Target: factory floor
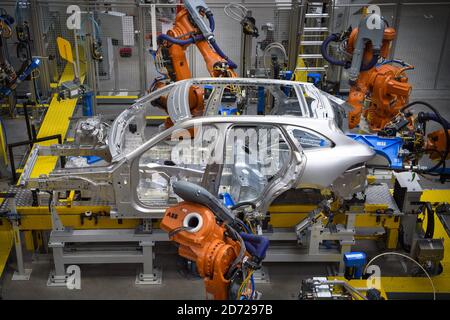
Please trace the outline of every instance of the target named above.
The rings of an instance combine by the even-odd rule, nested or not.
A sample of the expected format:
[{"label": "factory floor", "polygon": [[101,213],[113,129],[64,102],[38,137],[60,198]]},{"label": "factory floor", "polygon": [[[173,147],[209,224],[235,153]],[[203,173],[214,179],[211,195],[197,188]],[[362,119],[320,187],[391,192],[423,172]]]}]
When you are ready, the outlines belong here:
[{"label": "factory floor", "polygon": [[[32,268],[31,278],[27,281],[11,281],[15,265],[13,252],[9,264],[0,280],[0,299],[143,299],[204,299],[205,295],[203,283],[201,279],[183,272],[174,246],[168,244],[156,248],[156,260],[155,265],[162,268],[162,285],[135,285],[135,279],[138,266],[127,264],[93,265],[81,265],[81,290],[70,290],[64,287],[47,287],[46,283],[53,264],[50,254],[26,254],[26,268]],[[331,264],[317,263],[266,263],[270,279],[270,284],[258,284],[257,289],[263,293],[263,299],[297,299],[301,284],[301,280],[315,276],[324,276],[329,274]],[[26,140],[26,133],[23,119],[6,120],[4,120],[9,143]],[[430,103],[438,108],[446,119],[450,119],[449,99],[426,99]],[[117,114],[124,109],[119,106],[100,106],[97,112],[112,115]],[[428,183],[428,188],[447,188],[450,186]],[[16,162],[20,160],[23,154],[18,149],[15,156]]]},{"label": "factory floor", "polygon": [[[184,265],[176,253],[175,247],[170,244],[163,244],[156,249],[156,257],[155,266],[162,268],[162,285],[136,285],[135,281],[138,265],[128,264],[81,265],[81,290],[70,290],[65,287],[47,287],[46,283],[50,272],[53,266],[51,255],[42,254],[26,257],[26,268],[32,268],[31,278],[27,281],[11,281],[16,261],[12,260],[9,267],[2,278],[0,297],[4,299],[141,299],[205,299],[204,285],[202,280],[185,269]],[[267,264],[270,280],[270,284],[258,284],[257,289],[262,292],[264,299],[296,299],[299,293],[302,279],[327,274],[327,265],[315,263],[304,264],[294,263],[271,263]]]},{"label": "factory floor", "polygon": [[[32,268],[30,280],[24,281],[13,281],[12,278],[16,265],[14,252],[11,256],[9,264],[0,280],[0,299],[9,300],[35,299],[42,300],[66,299],[107,300],[123,299],[136,300],[157,299],[192,300],[202,300],[206,298],[203,280],[187,269],[185,263],[178,257],[175,245],[168,243],[158,243],[156,247],[155,266],[162,270],[162,285],[135,285],[136,275],[139,270],[139,264],[94,264],[81,265],[81,290],[70,290],[65,287],[47,287],[47,281],[50,273],[54,267],[51,254],[33,254],[25,251],[25,268]],[[333,263],[264,263],[264,267],[268,274],[269,283],[256,283],[257,290],[262,293],[262,300],[297,300],[301,287],[302,280],[313,277],[331,276],[337,269],[337,264]],[[413,273],[414,265],[395,257],[387,257],[378,262],[385,276],[396,275],[408,276]],[[353,250],[366,252],[369,258],[384,250],[381,242],[375,243],[371,241],[358,241]],[[432,299],[431,293],[396,293],[388,295],[388,299]],[[438,294],[437,299],[450,299],[450,294]]]}]

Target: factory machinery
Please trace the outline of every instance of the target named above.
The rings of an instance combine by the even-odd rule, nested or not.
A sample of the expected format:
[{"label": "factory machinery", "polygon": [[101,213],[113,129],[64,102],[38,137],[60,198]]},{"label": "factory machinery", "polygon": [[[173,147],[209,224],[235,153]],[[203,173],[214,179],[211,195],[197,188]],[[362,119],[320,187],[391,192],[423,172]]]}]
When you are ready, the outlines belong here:
[{"label": "factory machinery", "polygon": [[[13,280],[28,280],[32,271],[24,266],[22,247],[37,253],[51,247],[55,267],[48,279],[48,286],[66,286],[72,278],[66,267],[70,265],[112,263],[134,263],[142,266],[136,277],[136,284],[162,284],[162,270],[154,265],[156,242],[175,241],[181,256],[196,263],[196,270],[204,280],[208,299],[258,299],[262,294],[255,289],[255,283],[271,281],[264,264],[270,262],[322,262],[337,265],[333,275],[308,279],[299,284],[299,299],[382,299],[393,293],[450,293],[450,237],[450,190],[428,190],[422,186],[423,177],[437,176],[441,182],[448,181],[449,123],[427,102],[409,102],[411,87],[404,72],[413,67],[398,60],[388,61],[390,43],[395,39],[395,31],[382,20],[382,29],[368,30],[363,19],[358,28],[341,34],[332,34],[322,44],[322,54],[328,62],[349,69],[351,88],[347,104],[323,93],[325,97],[339,104],[344,113],[339,115],[348,120],[348,130],[358,126],[367,132],[347,132],[347,138],[364,143],[387,160],[388,165],[381,167],[373,165],[371,170],[392,170],[393,191],[386,181],[379,181],[357,166],[351,176],[364,180],[361,189],[346,198],[338,197],[330,190],[280,188],[281,192],[268,207],[251,202],[236,205],[229,193],[211,193],[207,180],[195,184],[182,180],[171,183],[170,193],[180,202],[170,204],[163,210],[141,210],[127,199],[129,184],[137,186],[136,177],[124,170],[133,156],[121,158],[119,150],[124,141],[114,140],[124,135],[132,148],[139,148],[145,124],[135,120],[136,114],[119,116],[112,132],[100,116],[81,119],[76,123],[74,140],[69,143],[62,138],[68,135],[69,119],[79,99],[88,91],[82,85],[86,72],[84,64],[75,80],[76,96],[66,96],[64,88],[72,84],[76,67],[60,80],[61,92],[54,98],[56,103],[70,104],[63,114],[49,107],[18,183],[2,194],[4,201],[1,208],[0,229],[3,243],[14,241],[17,265]],[[177,120],[181,108],[174,107],[184,91],[168,94],[174,87],[173,82],[191,77],[185,54],[186,47],[193,44],[198,47],[212,77],[235,78],[236,66],[219,47],[214,37],[214,17],[204,1],[185,1],[185,7],[178,11],[173,29],[158,37],[158,51],[152,53],[163,77],[155,80],[151,88],[159,99],[150,94],[142,97],[128,110],[138,110],[150,100],[151,105],[165,109],[171,117],[164,125],[167,131]],[[230,82],[222,87],[219,96],[209,87],[196,84],[186,87],[190,117],[199,117],[209,110],[211,98],[220,100],[217,114],[227,115],[244,113],[242,95],[248,92]],[[371,287],[365,279],[371,276],[372,265],[385,256],[404,259],[416,267],[415,274],[393,271],[381,275],[380,286]],[[32,59],[22,72],[10,73],[2,84],[2,94],[7,95],[40,64],[38,59]],[[354,252],[361,239],[383,244],[383,248],[368,261],[365,252]],[[257,85],[255,98],[259,114],[271,109],[275,102],[262,99]],[[338,42],[345,53],[343,61],[333,56],[327,50],[330,42]],[[253,20],[245,16],[242,24],[249,34],[257,35]],[[426,131],[428,122],[437,122],[443,129],[430,133]],[[430,169],[418,164],[425,156],[436,162]],[[3,30],[10,31],[13,21],[7,17],[1,19]],[[431,111],[414,114],[412,107],[420,103]],[[283,83],[281,90],[292,101],[288,83]],[[83,157],[93,161],[79,166],[75,159]],[[281,74],[274,60],[270,74]],[[212,166],[208,173],[211,178],[219,169]],[[348,180],[342,184],[351,187],[356,180]],[[245,79],[236,78],[235,82],[244,85]],[[2,70],[9,70],[3,59]],[[66,167],[72,174],[61,174]],[[167,162],[164,171],[174,165]],[[53,138],[43,143],[39,138]],[[305,98],[312,92],[305,89]]]}]

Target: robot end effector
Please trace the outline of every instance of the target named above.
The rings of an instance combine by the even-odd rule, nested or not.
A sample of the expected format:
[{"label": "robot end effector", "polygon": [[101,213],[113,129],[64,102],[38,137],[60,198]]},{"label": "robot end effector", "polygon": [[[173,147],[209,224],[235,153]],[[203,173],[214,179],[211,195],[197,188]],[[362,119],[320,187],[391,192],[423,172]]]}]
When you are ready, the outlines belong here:
[{"label": "robot end effector", "polygon": [[[0,65],[0,73],[6,72],[4,74],[15,75],[12,77],[8,76],[2,77],[0,75],[0,80],[4,79],[5,84],[0,87],[0,95],[9,96],[16,88],[19,84],[27,79],[31,75],[34,70],[38,68],[41,62],[39,58],[34,58],[31,63],[22,68],[23,69],[17,73],[19,73],[18,77],[12,68],[6,61]],[[10,69],[7,69],[9,65]]]},{"label": "robot end effector", "polygon": [[[416,171],[435,175],[440,175],[443,182],[448,176],[448,172],[445,161],[450,159],[450,123],[432,106],[429,103],[421,101],[414,101],[401,108],[399,112],[383,129],[378,132],[378,136],[392,137],[399,136],[402,141],[402,152],[407,159],[410,159],[417,168],[410,167]],[[419,160],[424,154],[428,154],[429,158],[437,162],[433,167],[425,170],[417,166]],[[415,116],[409,109],[416,105],[421,105],[427,107],[432,112],[420,112]],[[435,122],[443,128],[427,134],[427,122]]]},{"label": "robot end effector", "polygon": [[161,228],[169,233],[169,238],[179,244],[179,253],[182,257],[196,262],[197,269],[201,277],[203,277],[207,293],[215,299],[252,299],[256,296],[253,282],[251,293],[247,293],[242,290],[243,284],[260,265],[265,256],[270,241],[262,236],[245,233],[245,225],[230,212],[216,197],[200,186],[184,181],[180,181],[173,184],[174,192],[185,200],[174,207],[168,208],[161,222]]}]

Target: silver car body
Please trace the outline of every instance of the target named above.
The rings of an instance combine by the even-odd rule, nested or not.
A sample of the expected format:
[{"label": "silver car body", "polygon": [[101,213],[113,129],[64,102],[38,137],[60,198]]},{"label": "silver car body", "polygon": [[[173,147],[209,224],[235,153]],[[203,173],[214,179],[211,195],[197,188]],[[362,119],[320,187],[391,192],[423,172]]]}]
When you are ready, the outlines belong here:
[{"label": "silver car body", "polygon": [[[348,198],[364,190],[366,181],[365,163],[373,157],[374,153],[370,148],[347,137],[343,131],[343,101],[325,94],[310,84],[286,81],[259,79],[192,79],[175,83],[140,99],[116,118],[105,142],[109,147],[111,161],[98,166],[66,168],[55,170],[49,175],[33,179],[26,178],[21,182],[31,188],[53,191],[79,190],[89,204],[105,204],[111,206],[111,216],[119,218],[160,218],[167,207],[179,201],[171,189],[171,183],[175,180],[188,180],[205,185],[214,192],[225,191],[233,195],[236,202],[251,200],[256,204],[260,212],[266,212],[272,201],[286,190],[293,188],[330,188],[337,196]],[[258,168],[238,161],[230,165],[220,165],[220,161],[237,140],[229,141],[227,135],[237,128],[273,128],[279,132],[282,145],[278,150],[282,155],[273,175],[265,176]],[[231,85],[243,87],[248,86],[265,87],[277,101],[277,110],[271,110],[269,115],[250,115],[246,114],[235,116],[216,116],[218,103],[213,103],[214,97],[220,97],[224,88]],[[173,162],[173,143],[167,140],[176,133],[198,127],[215,129],[214,144],[222,152],[214,153],[216,160],[212,163],[196,165]],[[163,95],[168,98],[168,111],[176,125],[150,137],[145,137],[146,117],[153,101]],[[188,103],[189,88],[193,85],[209,85],[214,87],[210,97],[206,102],[205,116],[192,118]],[[283,96],[283,89],[287,87],[296,92],[296,97]],[[57,155],[63,154],[53,147],[50,154]],[[48,150],[41,150],[40,155],[48,154]]]}]

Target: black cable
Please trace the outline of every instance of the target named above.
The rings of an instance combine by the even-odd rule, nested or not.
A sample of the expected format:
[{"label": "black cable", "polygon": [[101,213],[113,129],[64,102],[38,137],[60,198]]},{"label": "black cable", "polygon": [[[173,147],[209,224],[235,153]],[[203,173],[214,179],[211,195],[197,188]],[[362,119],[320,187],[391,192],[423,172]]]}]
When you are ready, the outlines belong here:
[{"label": "black cable", "polygon": [[425,233],[425,239],[432,239],[434,235],[435,222],[434,219],[434,212],[433,210],[430,202],[426,202],[424,205],[424,209],[422,210],[425,210],[427,214],[427,225]]},{"label": "black cable", "polygon": [[[430,153],[430,156],[433,153],[437,153],[441,159],[442,160],[445,156],[445,152],[440,152],[436,149],[424,149],[426,150],[422,150],[426,153]],[[436,173],[430,172],[428,173],[423,173],[433,176],[439,176],[442,174],[440,173]],[[445,160],[442,165],[442,170],[444,171],[446,169],[446,165]]]},{"label": "black cable", "polygon": [[341,36],[337,33],[336,33],[329,35],[322,43],[321,48],[320,46],[321,53],[325,60],[329,62],[331,64],[345,67],[349,64],[347,63],[349,62],[340,60],[334,58],[329,54],[328,53],[328,47],[331,42],[335,42],[339,40]]},{"label": "black cable", "polygon": [[177,234],[182,231],[185,231],[193,229],[190,227],[182,226],[180,227],[179,227],[169,232],[168,235],[169,239],[170,239]]},{"label": "black cable", "polygon": [[231,226],[227,225],[226,226],[230,232],[231,233],[239,240],[240,244],[240,250],[239,254],[230,266],[225,276],[226,279],[230,279],[237,265],[243,260],[246,250],[245,244],[242,238],[237,231],[232,228]]},{"label": "black cable", "polygon": [[422,105],[426,106],[434,112],[438,117],[442,119],[441,115],[440,114],[437,109],[433,107],[433,106],[426,102],[420,101],[416,101],[409,103],[400,109],[401,112],[405,112],[404,111],[412,106],[417,105]]},{"label": "black cable", "polygon": [[367,64],[368,65],[361,64],[360,71],[366,71],[371,69],[377,64],[379,59],[379,55],[378,54],[374,54],[373,53],[372,58]]},{"label": "black cable", "polygon": [[247,205],[252,207],[252,209],[255,209],[256,207],[255,203],[249,201],[245,201],[234,205],[235,206],[230,207],[229,209],[233,211],[234,210],[235,210],[240,207],[245,206]]}]

